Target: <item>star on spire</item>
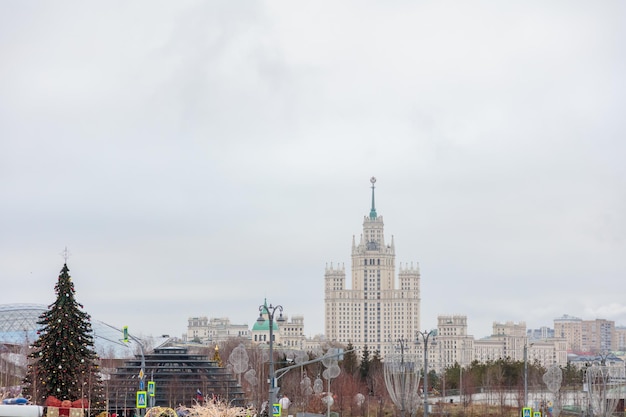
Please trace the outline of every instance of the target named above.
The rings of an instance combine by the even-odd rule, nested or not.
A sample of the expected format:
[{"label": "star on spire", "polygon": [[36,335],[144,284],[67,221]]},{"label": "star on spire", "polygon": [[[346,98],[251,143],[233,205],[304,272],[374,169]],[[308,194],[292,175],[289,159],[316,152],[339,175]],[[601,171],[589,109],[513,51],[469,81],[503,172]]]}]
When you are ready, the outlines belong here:
[{"label": "star on spire", "polygon": [[376,179],[375,177],[371,177],[370,181],[372,185],[371,187],[372,189],[372,203],[369,217],[371,218],[369,219],[376,219],[377,215],[375,207],[375,194],[374,194]]}]

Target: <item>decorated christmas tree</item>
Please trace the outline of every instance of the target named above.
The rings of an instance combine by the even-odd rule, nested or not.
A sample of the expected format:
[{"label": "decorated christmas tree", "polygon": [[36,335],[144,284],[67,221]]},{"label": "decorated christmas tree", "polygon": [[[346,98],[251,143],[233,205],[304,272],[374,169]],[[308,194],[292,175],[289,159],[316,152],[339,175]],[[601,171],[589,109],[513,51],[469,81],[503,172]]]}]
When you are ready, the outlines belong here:
[{"label": "decorated christmas tree", "polygon": [[98,357],[95,353],[90,316],[75,299],[75,289],[65,263],[55,286],[56,300],[39,318],[38,324],[42,326],[37,332],[39,336],[32,346],[27,373],[24,382],[24,393],[31,396],[32,402],[42,404],[54,397],[58,400],[75,402],[84,399],[88,400],[92,415],[104,409],[103,386],[99,372]]}]

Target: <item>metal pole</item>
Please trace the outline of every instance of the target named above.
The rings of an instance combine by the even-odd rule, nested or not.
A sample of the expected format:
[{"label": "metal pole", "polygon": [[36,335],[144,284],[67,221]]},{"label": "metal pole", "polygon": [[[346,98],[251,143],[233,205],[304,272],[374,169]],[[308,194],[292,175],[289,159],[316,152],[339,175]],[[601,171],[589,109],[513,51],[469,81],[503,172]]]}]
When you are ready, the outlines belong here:
[{"label": "metal pole", "polygon": [[276,402],[276,382],[274,362],[273,351],[274,338],[273,331],[274,315],[277,310],[279,311],[280,315],[276,321],[283,322],[284,320],[282,316],[283,307],[281,305],[273,306],[271,304],[267,307],[266,303],[259,307],[260,315],[256,322],[263,323],[265,320],[262,313],[267,312],[269,323],[269,377],[268,414],[269,416],[273,415],[273,406]]},{"label": "metal pole", "polygon": [[528,344],[524,342],[524,407],[528,407]]},{"label": "metal pole", "polygon": [[401,351],[401,371],[402,375],[401,386],[401,402],[402,408],[401,413],[401,417],[405,417],[406,404],[405,403],[406,376],[406,372],[404,360],[404,339],[399,340]]},{"label": "metal pole", "polygon": [[272,410],[275,401],[274,394],[274,386],[275,374],[274,370],[273,347],[273,314],[268,311],[269,325],[269,378],[270,382],[269,393],[269,405],[268,403],[269,410]]},{"label": "metal pole", "polygon": [[459,399],[462,404],[464,404],[463,399],[463,388],[462,379],[463,369],[464,355],[465,341],[462,342],[461,358],[461,362],[459,370],[460,370],[459,385]]},{"label": "metal pole", "polygon": [[[110,325],[103,322],[99,322],[102,324],[114,330],[119,331],[125,335],[130,339],[138,344],[140,348],[141,359],[140,382],[140,391],[145,389],[144,381],[146,364],[145,363],[145,356],[144,347],[140,340],[129,333],[127,327],[121,331],[113,326]],[[103,339],[127,347],[128,339],[122,339],[117,342],[107,339],[101,336],[97,336]],[[142,415],[142,409],[136,409],[138,415]],[[126,403],[125,406],[126,409]]]},{"label": "metal pole", "polygon": [[[130,333],[129,336],[132,340],[137,342],[140,347],[141,357],[140,383],[139,389],[142,391],[145,390],[145,361],[144,348],[142,343],[134,337],[130,336]],[[145,408],[141,408],[137,409],[137,415],[141,416],[145,415]]]},{"label": "metal pole", "polygon": [[424,417],[428,417],[428,334],[424,339]]},{"label": "metal pole", "polygon": [[[429,337],[436,334],[436,330],[429,331],[418,331],[417,333],[422,339],[424,343],[424,384],[423,388],[424,396],[424,417],[428,417],[428,345]],[[419,344],[419,336],[417,341]]]},{"label": "metal pole", "polygon": [[[127,334],[129,338],[138,344],[140,348],[141,360],[141,368],[139,376],[140,376],[139,385],[139,390],[145,390],[145,367],[146,369],[144,347],[140,340],[135,337],[128,332]],[[138,416],[142,416],[146,413],[144,408],[137,408],[136,411]]]},{"label": "metal pole", "polygon": [[327,417],[331,417],[330,416],[331,403],[332,397],[330,389],[331,379],[330,376],[327,380]]},{"label": "metal pole", "polygon": [[463,365],[461,365],[461,366],[459,369],[459,400],[463,405]]}]

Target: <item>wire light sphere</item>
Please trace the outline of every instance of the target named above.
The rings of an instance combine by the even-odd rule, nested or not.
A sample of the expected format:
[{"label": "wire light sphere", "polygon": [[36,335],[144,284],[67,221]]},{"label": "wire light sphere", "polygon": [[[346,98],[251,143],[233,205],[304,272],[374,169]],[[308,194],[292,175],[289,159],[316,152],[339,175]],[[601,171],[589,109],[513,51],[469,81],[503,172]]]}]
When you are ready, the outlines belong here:
[{"label": "wire light sphere", "polygon": [[542,379],[549,391],[553,394],[554,398],[552,410],[551,415],[553,417],[559,417],[561,410],[561,399],[559,393],[562,383],[563,373],[560,367],[556,364],[554,364],[545,372]]},{"label": "wire light sphere", "polygon": [[384,378],[386,387],[392,401],[403,416],[407,410],[416,410],[420,403],[419,389],[420,375],[418,356],[416,355],[402,353],[386,355],[384,363]]},{"label": "wire light sphere", "polygon": [[585,380],[589,396],[589,404],[591,414],[596,417],[610,417],[614,412],[620,399],[623,398],[624,382],[624,368],[615,366],[597,365],[594,364],[585,370]]}]

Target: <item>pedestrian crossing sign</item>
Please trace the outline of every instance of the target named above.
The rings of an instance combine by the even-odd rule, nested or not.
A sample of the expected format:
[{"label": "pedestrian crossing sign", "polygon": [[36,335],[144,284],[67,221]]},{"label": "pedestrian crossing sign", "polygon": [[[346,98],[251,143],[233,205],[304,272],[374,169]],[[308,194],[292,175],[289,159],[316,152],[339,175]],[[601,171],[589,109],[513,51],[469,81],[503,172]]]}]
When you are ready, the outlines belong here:
[{"label": "pedestrian crossing sign", "polygon": [[522,417],[531,417],[532,411],[533,410],[529,407],[525,407],[523,408],[522,409]]},{"label": "pedestrian crossing sign", "polygon": [[146,408],[147,406],[147,392],[145,391],[137,391],[136,394],[136,408]]},{"label": "pedestrian crossing sign", "polygon": [[273,417],[280,417],[281,415],[281,405],[278,403],[272,405],[272,413]]}]

